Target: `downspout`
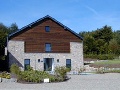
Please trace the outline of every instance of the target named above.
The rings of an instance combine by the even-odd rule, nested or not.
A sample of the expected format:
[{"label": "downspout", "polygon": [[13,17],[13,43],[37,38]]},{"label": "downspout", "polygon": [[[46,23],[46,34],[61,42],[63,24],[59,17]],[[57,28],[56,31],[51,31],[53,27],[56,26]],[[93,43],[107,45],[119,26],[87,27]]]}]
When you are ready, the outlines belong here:
[{"label": "downspout", "polygon": [[8,45],[8,40],[9,34],[7,37],[7,46],[6,44],[7,48],[7,57],[6,60],[7,58],[7,63],[8,69],[9,71],[9,56]]}]

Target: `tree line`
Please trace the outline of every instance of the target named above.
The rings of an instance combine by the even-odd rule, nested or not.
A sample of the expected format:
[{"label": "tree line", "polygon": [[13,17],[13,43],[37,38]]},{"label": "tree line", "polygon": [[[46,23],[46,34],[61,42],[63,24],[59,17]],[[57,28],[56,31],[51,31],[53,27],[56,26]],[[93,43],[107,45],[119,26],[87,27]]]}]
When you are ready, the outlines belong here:
[{"label": "tree line", "polygon": [[0,60],[4,60],[5,58],[4,53],[4,49],[6,46],[6,44],[7,36],[12,33],[16,31],[17,29],[18,31],[18,27],[16,23],[12,23],[9,27],[4,25],[3,23],[0,23]]},{"label": "tree line", "polygon": [[115,31],[114,32],[110,26],[105,25],[105,26],[102,27],[102,28],[89,32],[87,32],[83,31],[85,32],[81,32],[78,34],[82,36],[84,40],[83,41],[84,45],[83,47],[84,51],[84,55],[88,56],[90,55],[94,56],[97,55],[95,56],[100,55],[104,55],[102,54],[106,55],[110,55],[108,56],[113,55],[120,55],[120,30]]},{"label": "tree line", "polygon": [[[80,32],[79,35],[83,37],[83,41],[84,45],[83,46],[84,56],[90,55],[94,56],[95,55],[120,55],[120,30],[113,31],[111,27],[112,26],[108,26],[107,25],[103,26],[103,27],[90,32],[84,31]],[[12,23],[9,27],[4,25],[5,24],[0,23],[0,60],[3,59],[4,59],[4,49],[6,46],[6,39],[8,35],[18,30],[18,27],[16,23]]]}]

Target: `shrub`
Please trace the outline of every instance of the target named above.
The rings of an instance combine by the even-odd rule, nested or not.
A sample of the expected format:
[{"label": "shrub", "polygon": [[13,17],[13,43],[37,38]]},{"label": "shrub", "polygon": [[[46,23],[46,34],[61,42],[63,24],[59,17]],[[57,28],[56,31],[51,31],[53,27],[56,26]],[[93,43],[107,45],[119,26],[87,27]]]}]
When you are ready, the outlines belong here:
[{"label": "shrub", "polygon": [[65,67],[56,67],[55,70],[55,75],[51,75],[48,73],[44,71],[39,71],[31,69],[29,69],[25,71],[21,71],[18,76],[18,81],[22,81],[29,82],[37,83],[44,82],[42,81],[46,78],[49,78],[50,82],[57,82],[64,81],[66,79],[66,75],[69,70],[70,69],[68,69]]},{"label": "shrub", "polygon": [[69,69],[63,66],[59,67],[56,67],[55,70],[55,74],[57,77],[58,81],[64,81],[66,79],[66,75],[68,71],[69,73]]},{"label": "shrub", "polygon": [[11,78],[10,74],[5,71],[1,73],[0,76],[2,78],[10,79]]},{"label": "shrub", "polygon": [[11,77],[9,73],[6,77],[6,79],[10,79]]},{"label": "shrub", "polygon": [[87,69],[84,67],[80,67],[79,71],[78,72],[79,74],[85,71]]},{"label": "shrub", "polygon": [[12,64],[10,68],[10,71],[12,74],[19,75],[20,71],[20,70],[17,64]]},{"label": "shrub", "polygon": [[31,71],[27,70],[29,71],[22,71],[19,76],[18,79],[20,81],[33,82],[38,83],[43,82],[44,77],[45,78],[48,78],[49,76],[49,74],[48,73],[44,71],[30,70]]},{"label": "shrub", "polygon": [[115,55],[113,54],[98,54],[100,55],[94,54],[85,54],[84,57],[87,58],[97,59],[102,60],[110,60],[114,59]]},{"label": "shrub", "polygon": [[48,77],[50,82],[55,82],[56,80],[55,76],[53,75],[49,75],[49,77]]},{"label": "shrub", "polygon": [[102,67],[98,68],[99,69],[95,72],[99,74],[104,74],[105,73],[104,68],[105,67]]},{"label": "shrub", "polygon": [[114,59],[115,56],[111,54],[105,54],[101,55],[98,55],[98,59],[101,60],[110,60]]}]

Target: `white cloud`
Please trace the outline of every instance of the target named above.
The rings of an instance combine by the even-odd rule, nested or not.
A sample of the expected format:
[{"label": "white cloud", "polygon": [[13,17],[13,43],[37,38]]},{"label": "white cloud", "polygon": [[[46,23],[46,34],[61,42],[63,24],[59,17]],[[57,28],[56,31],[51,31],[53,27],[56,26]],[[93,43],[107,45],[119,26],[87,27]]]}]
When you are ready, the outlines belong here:
[{"label": "white cloud", "polygon": [[92,12],[96,15],[98,15],[98,12],[94,9],[93,8],[86,5],[85,6],[88,10]]}]

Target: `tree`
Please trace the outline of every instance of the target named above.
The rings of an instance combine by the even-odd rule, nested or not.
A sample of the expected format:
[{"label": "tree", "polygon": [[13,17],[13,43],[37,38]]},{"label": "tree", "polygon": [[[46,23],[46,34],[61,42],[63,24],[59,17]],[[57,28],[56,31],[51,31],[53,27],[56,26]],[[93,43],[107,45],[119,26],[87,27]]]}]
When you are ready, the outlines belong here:
[{"label": "tree", "polygon": [[[10,34],[16,31],[17,29],[18,31],[18,26],[14,23],[10,25],[12,26],[8,27],[4,25],[5,24],[0,23],[0,57],[5,56],[4,55],[4,49],[6,45],[6,41],[8,34]],[[0,58],[0,59],[1,59],[2,58]]]},{"label": "tree", "polygon": [[8,28],[4,25],[1,23],[0,24],[0,57],[4,55],[4,51],[6,39],[8,31]]},{"label": "tree", "polygon": [[[113,32],[111,27],[106,25],[101,28],[91,32],[80,32],[79,35],[83,36],[84,40],[83,38],[84,47],[83,45],[84,51],[84,53],[87,54],[94,54],[92,53],[97,54],[108,54],[112,53],[119,54],[120,52],[120,32],[119,30],[115,32]],[[114,50],[118,49],[117,50],[117,51]],[[116,40],[113,40],[114,39]]]},{"label": "tree", "polygon": [[112,28],[111,27],[106,25],[107,26],[105,26],[102,28],[101,28],[99,33],[101,34],[101,39],[103,39],[107,42],[105,43],[109,43],[110,40],[113,39],[113,35]]},{"label": "tree", "polygon": [[116,54],[119,49],[119,45],[115,39],[112,39],[109,43],[109,48],[113,54]]},{"label": "tree", "polygon": [[88,54],[86,53],[92,53],[96,52],[96,47],[95,40],[92,36],[88,34],[88,36],[87,34],[84,38],[84,49],[88,49],[84,51],[86,52],[84,53]]},{"label": "tree", "polygon": [[10,27],[9,28],[9,34],[10,34],[18,30],[18,27],[16,23],[12,23]]}]

